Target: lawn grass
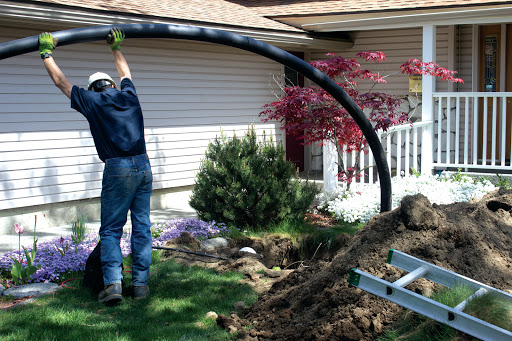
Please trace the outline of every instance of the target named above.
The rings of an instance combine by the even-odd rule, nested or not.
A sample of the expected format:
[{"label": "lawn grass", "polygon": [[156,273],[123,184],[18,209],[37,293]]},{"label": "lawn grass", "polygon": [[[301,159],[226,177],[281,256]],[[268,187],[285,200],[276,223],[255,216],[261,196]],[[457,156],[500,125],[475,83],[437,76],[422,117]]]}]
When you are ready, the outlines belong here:
[{"label": "lawn grass", "polygon": [[[68,282],[67,286],[74,286],[76,290],[64,288],[52,296],[39,298],[34,301],[6,311],[0,311],[0,339],[5,340],[183,340],[230,340],[230,335],[226,331],[219,328],[214,319],[206,319],[205,314],[210,311],[226,314],[234,310],[233,304],[238,301],[243,301],[248,305],[253,304],[258,298],[249,286],[240,284],[243,275],[238,273],[226,273],[220,274],[213,270],[200,267],[189,267],[181,265],[171,259],[163,262],[156,262],[151,268],[149,284],[151,292],[147,299],[136,301],[126,295],[119,305],[111,307],[98,303],[95,295],[82,288],[79,280]],[[128,284],[131,279],[129,274],[125,274],[125,280]]]},{"label": "lawn grass", "polygon": [[488,292],[475,298],[469,302],[464,311],[468,314],[485,320],[487,322],[509,331],[512,331],[512,301],[507,301],[495,293],[491,292]]}]

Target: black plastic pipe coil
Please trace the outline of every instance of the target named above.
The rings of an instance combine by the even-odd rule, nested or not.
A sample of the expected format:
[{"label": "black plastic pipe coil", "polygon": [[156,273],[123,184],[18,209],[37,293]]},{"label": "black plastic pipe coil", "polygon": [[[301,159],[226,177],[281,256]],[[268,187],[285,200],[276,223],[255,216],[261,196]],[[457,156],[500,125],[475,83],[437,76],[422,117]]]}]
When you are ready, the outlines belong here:
[{"label": "black plastic pipe coil", "polygon": [[[391,179],[384,151],[378,137],[371,124],[359,106],[349,97],[347,93],[326,75],[304,61],[281,49],[255,39],[233,33],[219,30],[187,26],[164,24],[122,24],[116,25],[97,26],[60,31],[52,33],[54,38],[58,38],[58,46],[62,46],[87,42],[105,40],[112,27],[117,27],[123,30],[127,38],[167,38],[200,41],[230,46],[251,52],[266,57],[291,68],[308,78],[326,91],[338,101],[349,113],[361,129],[371,148],[377,168],[380,182],[381,194],[381,212],[391,211]],[[0,60],[31,52],[38,50],[38,36],[32,36],[0,44]]]}]

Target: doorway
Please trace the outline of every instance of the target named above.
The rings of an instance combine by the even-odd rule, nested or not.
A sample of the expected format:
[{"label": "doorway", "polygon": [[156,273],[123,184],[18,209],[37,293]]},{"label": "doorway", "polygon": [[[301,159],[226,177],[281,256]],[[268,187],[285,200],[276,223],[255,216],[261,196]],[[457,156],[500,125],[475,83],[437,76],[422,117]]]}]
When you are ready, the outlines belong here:
[{"label": "doorway", "polygon": [[[506,70],[502,70],[502,63],[501,59],[504,55],[506,66],[511,65],[512,61],[512,25],[506,25],[505,31],[502,25],[486,25],[480,27],[479,38],[480,53],[479,62],[480,67],[479,76],[480,81],[478,91],[483,92],[507,92],[512,91],[512,67],[506,67]],[[494,161],[498,161],[503,149],[505,149],[506,161],[510,165],[510,147],[512,115],[512,103],[511,99],[507,99],[506,108],[506,113],[502,113],[502,108],[503,104],[500,99],[497,100],[495,109],[491,98],[489,99],[484,109],[484,101],[480,101],[479,105],[478,140],[478,157],[484,159],[484,154],[483,149],[485,144],[485,156],[487,164],[493,161],[492,149],[493,137],[493,127],[496,139]],[[494,109],[497,113],[497,119],[495,125],[493,126],[493,113]],[[506,132],[505,137],[501,136],[501,131],[504,123],[506,127]],[[505,81],[501,82],[501,76],[505,76]],[[486,129],[484,135],[484,123],[486,123]],[[506,46],[502,46],[503,39]],[[505,49],[504,54],[502,49]]]}]

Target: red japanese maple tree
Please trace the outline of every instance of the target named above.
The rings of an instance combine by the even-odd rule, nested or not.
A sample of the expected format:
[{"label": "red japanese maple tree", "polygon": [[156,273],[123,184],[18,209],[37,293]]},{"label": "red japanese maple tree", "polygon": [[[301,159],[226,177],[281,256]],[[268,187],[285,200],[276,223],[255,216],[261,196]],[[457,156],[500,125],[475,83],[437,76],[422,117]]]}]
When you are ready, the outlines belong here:
[{"label": "red japanese maple tree", "polygon": [[[367,153],[367,142],[357,124],[343,107],[329,94],[321,88],[312,86],[307,87],[293,86],[284,88],[284,96],[279,100],[264,106],[265,110],[260,113],[263,121],[276,120],[282,123],[281,127],[289,134],[295,135],[305,144],[317,142],[331,141],[337,147],[338,159],[339,179],[346,182],[349,187],[351,182],[364,174],[364,169],[359,169],[359,157],[353,166],[346,166],[342,157],[343,153],[363,150]],[[361,107],[376,130],[386,131],[392,126],[409,122],[408,113],[399,110],[405,98],[399,96],[373,91],[376,85],[386,83],[386,76],[362,68],[355,58],[347,59],[330,52],[326,60],[313,61],[310,64],[322,71],[346,91],[349,96]],[[428,63],[421,62],[417,59],[411,59],[401,65],[401,73],[409,75],[429,75],[453,82],[464,82],[459,78],[455,78],[456,71],[450,71],[432,62]],[[373,52],[363,51],[355,56],[369,62],[378,63],[387,59],[385,54],[379,51]],[[358,80],[368,80],[373,83],[369,91],[362,92],[357,91]]]}]

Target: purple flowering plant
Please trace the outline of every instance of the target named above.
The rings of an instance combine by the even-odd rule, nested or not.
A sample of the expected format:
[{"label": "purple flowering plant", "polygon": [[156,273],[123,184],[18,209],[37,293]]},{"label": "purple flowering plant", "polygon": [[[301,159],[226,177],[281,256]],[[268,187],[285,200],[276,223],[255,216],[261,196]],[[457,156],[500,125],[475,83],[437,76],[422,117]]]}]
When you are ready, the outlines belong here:
[{"label": "purple flowering plant", "polygon": [[188,218],[174,218],[155,225],[152,229],[152,234],[155,242],[159,245],[163,244],[166,241],[179,236],[183,232],[189,232],[196,238],[200,240],[204,240],[216,237],[225,236],[229,235],[229,228],[223,223],[218,223],[214,221],[207,222],[196,219]]},{"label": "purple flowering plant", "polygon": [[[58,282],[84,271],[87,259],[99,241],[98,233],[90,233],[85,235],[81,242],[76,244],[71,236],[61,237],[40,243],[37,248],[37,255],[32,263],[38,268],[26,279],[26,283],[34,282]],[[200,240],[229,235],[229,230],[224,224],[213,221],[207,222],[189,218],[175,218],[156,224],[152,227],[153,243],[156,247],[162,245],[168,240],[177,237],[183,232],[189,232]],[[21,257],[20,250],[15,250],[6,253],[0,257],[0,277],[8,277],[9,272],[17,258]],[[124,257],[128,256],[131,252],[129,234],[124,234],[121,240],[121,250]],[[35,250],[35,243],[33,249],[26,248],[27,253]],[[24,269],[28,264],[22,264]],[[20,284],[14,282],[6,284]]]}]

